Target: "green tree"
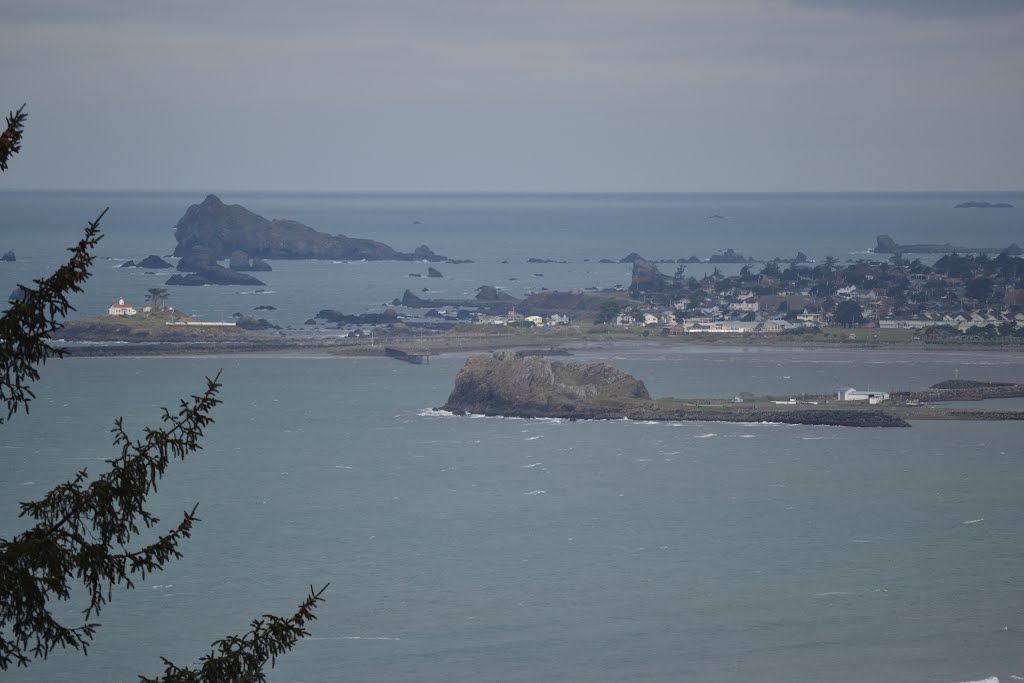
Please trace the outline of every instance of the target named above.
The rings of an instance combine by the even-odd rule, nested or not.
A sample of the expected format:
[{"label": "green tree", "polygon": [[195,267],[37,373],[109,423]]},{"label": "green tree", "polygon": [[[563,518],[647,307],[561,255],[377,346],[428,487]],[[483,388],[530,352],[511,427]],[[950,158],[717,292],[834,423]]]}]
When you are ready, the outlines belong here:
[{"label": "green tree", "polygon": [[154,287],[147,289],[146,301],[152,302],[154,308],[161,309],[164,303],[169,296],[169,291],[165,288]]},{"label": "green tree", "polygon": [[[92,621],[112,597],[114,587],[134,588],[134,583],[182,556],[179,545],[188,538],[197,519],[194,506],[171,531],[136,549],[128,548],[137,537],[160,522],[146,507],[146,501],[173,460],[182,460],[200,450],[204,429],[213,423],[211,412],[218,403],[219,373],[201,393],[181,402],[176,412],[163,409],[161,428],[144,428],[141,438],[132,438],[119,417],[114,424],[114,445],[121,454],[107,461],[108,471],[92,479],[84,468],[37,500],[21,503],[21,516],[31,520],[31,527],[10,539],[0,538],[0,669],[29,665],[34,658],[45,658],[56,648],[74,648],[86,654],[100,624]],[[70,259],[51,276],[33,281],[34,288],[19,285],[20,295],[0,317],[0,398],[8,421],[22,408],[27,414],[41,366],[51,359],[68,355],[65,349],[51,345],[51,335],[62,327],[61,320],[73,309],[68,300],[90,276],[94,248],[102,237],[99,225],[105,211],[85,229],[83,239],[72,249]],[[163,658],[164,672],[159,678],[139,677],[146,683],[221,683],[265,680],[264,668],[307,634],[305,625],[312,620],[325,588],[312,590],[293,615],[286,617],[268,615],[252,621],[248,633],[218,639],[196,667],[180,667]],[[9,159],[19,151],[25,118],[24,107],[9,116],[7,128],[0,136],[0,168],[6,170]],[[88,605],[80,623],[65,624],[54,615],[53,604],[69,600],[77,583],[84,590]]]},{"label": "green tree", "polygon": [[984,277],[978,277],[970,280],[966,283],[965,292],[965,297],[984,303],[991,297],[994,289],[991,279]]},{"label": "green tree", "polygon": [[616,302],[610,299],[602,302],[599,307],[597,315],[595,319],[595,323],[611,323],[615,321],[621,310],[621,306]]},{"label": "green tree", "polygon": [[846,300],[839,303],[836,308],[835,315],[835,319],[837,323],[848,327],[863,324],[864,320],[862,308],[859,303],[851,300]]}]

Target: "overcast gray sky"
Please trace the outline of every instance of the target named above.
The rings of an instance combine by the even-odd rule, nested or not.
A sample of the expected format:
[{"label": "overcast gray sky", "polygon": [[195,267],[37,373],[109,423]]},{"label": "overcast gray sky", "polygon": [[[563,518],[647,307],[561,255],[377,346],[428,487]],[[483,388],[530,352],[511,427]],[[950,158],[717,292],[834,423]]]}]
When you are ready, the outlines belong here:
[{"label": "overcast gray sky", "polygon": [[375,0],[362,2],[323,0],[178,0],[163,3],[107,0],[1,0],[0,5],[0,107],[9,110],[27,101],[30,118],[24,147],[0,187],[53,189],[605,191],[731,191],[1021,189],[1024,185],[1024,0]]}]

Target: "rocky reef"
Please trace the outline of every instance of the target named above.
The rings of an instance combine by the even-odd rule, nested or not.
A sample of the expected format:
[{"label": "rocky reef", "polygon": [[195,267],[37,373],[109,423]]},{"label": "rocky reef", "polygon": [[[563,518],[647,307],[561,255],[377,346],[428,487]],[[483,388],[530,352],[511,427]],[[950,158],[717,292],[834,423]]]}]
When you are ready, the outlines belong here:
[{"label": "rocky reef", "polygon": [[412,308],[432,308],[461,307],[476,308],[484,310],[504,311],[521,302],[522,301],[490,285],[483,285],[477,289],[476,297],[472,300],[458,299],[425,299],[418,296],[410,290],[405,290],[402,297],[393,300],[392,305],[400,305]]},{"label": "rocky reef", "polygon": [[197,266],[194,271],[183,275],[179,274],[173,275],[164,283],[168,285],[191,286],[216,285],[240,285],[265,286],[264,282],[250,275],[215,264],[203,266]]},{"label": "rocky reef", "polygon": [[134,268],[161,269],[172,268],[172,265],[157,255],[150,255],[138,262],[131,260],[125,262],[119,267],[124,268]]},{"label": "rocky reef", "polygon": [[446,261],[445,257],[437,255],[424,244],[411,253],[399,252],[386,244],[372,240],[322,233],[297,221],[276,219],[270,220],[252,212],[240,205],[226,205],[217,196],[210,194],[201,203],[190,206],[174,228],[177,245],[173,255],[188,258],[198,249],[214,260],[229,259],[233,252],[243,252],[252,258],[263,259],[400,260],[406,261],[423,260],[435,262]]},{"label": "rocky reef", "polygon": [[644,382],[622,371],[602,363],[563,363],[540,357],[527,357],[511,351],[501,351],[493,354],[470,357],[456,376],[454,389],[442,409],[458,414],[476,414],[513,417],[545,417],[569,419],[612,419],[753,422],[772,422],[797,424],[872,427],[908,427],[907,422],[882,410],[776,406],[772,408],[747,407],[741,404],[700,407],[670,399],[652,400]]}]

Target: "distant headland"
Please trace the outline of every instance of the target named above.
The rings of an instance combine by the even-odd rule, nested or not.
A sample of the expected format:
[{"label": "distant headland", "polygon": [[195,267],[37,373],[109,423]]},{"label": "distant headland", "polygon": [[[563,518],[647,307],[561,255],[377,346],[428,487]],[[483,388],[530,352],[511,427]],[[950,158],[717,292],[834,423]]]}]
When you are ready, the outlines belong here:
[{"label": "distant headland", "polygon": [[993,203],[982,201],[970,201],[966,202],[960,203],[953,207],[958,209],[979,208],[994,208],[1005,209],[1014,208],[1014,205],[1007,203]]},{"label": "distant headland", "polygon": [[916,244],[902,245],[897,243],[891,236],[885,234],[877,236],[874,252],[882,254],[921,253],[955,253],[1000,254],[1005,253],[1012,256],[1024,255],[1024,250],[1016,242],[1004,248],[990,247],[955,246],[949,243],[941,244]]}]

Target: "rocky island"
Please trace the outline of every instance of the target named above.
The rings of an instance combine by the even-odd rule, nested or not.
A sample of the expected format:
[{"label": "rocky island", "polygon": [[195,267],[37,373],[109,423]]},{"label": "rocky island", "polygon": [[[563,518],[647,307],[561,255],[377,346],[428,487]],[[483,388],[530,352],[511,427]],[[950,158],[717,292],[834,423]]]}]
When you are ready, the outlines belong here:
[{"label": "rocky island", "polygon": [[501,350],[491,355],[471,356],[456,376],[454,389],[442,409],[458,414],[476,414],[511,417],[542,417],[572,419],[620,419],[676,421],[772,422],[794,424],[871,427],[910,427],[906,421],[886,411],[870,408],[837,409],[805,405],[767,407],[730,404],[703,406],[677,399],[652,399],[643,382],[624,372],[602,363],[566,363]]},{"label": "rocky island", "polygon": [[955,246],[949,243],[941,244],[921,244],[899,245],[890,235],[877,235],[876,246],[873,251],[880,254],[927,253],[951,253],[1000,254],[1005,253],[1012,256],[1017,256],[1024,254],[1024,250],[1016,242],[1004,248]]},{"label": "rocky island", "polygon": [[437,255],[424,244],[410,253],[400,252],[383,243],[372,240],[324,233],[293,220],[268,219],[252,212],[240,205],[226,205],[217,196],[210,194],[201,203],[190,206],[174,228],[177,245],[173,255],[188,258],[198,251],[213,260],[229,259],[234,252],[243,252],[250,258],[261,259],[399,260],[404,261],[424,260],[435,262],[446,261],[445,257]]},{"label": "rocky island", "polygon": [[953,207],[959,209],[970,208],[1014,208],[1013,204],[1005,203],[994,203],[982,201],[969,201],[967,202],[960,203]]}]

